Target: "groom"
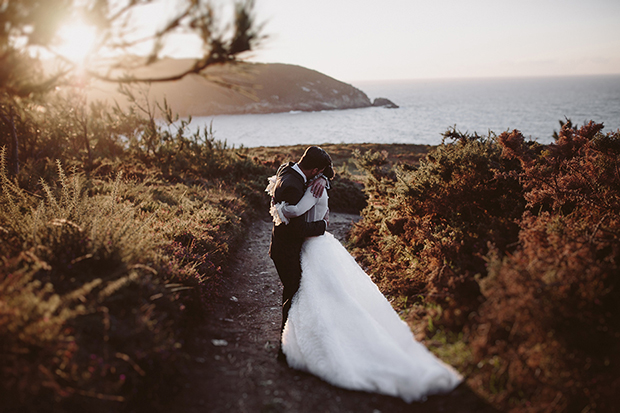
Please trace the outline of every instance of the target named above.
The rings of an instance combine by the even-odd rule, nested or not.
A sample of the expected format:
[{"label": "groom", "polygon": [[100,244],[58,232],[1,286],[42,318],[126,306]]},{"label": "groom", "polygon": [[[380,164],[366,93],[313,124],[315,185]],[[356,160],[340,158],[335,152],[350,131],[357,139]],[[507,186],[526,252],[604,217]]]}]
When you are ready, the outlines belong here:
[{"label": "groom", "polygon": [[[300,257],[302,245],[306,237],[324,235],[329,219],[327,213],[323,220],[312,222],[306,222],[304,215],[291,219],[288,225],[274,225],[269,252],[284,288],[282,299],[282,322],[280,334],[282,334],[291,305],[292,299],[299,287],[301,279],[301,268]],[[308,181],[324,171],[332,162],[330,157],[322,148],[312,146],[307,148],[298,163],[289,162],[278,169],[274,196],[272,202],[277,204],[284,201],[290,205],[296,205],[303,196],[307,186]],[[315,197],[320,197],[326,185],[326,181],[318,178],[312,185],[312,190]],[[280,339],[280,348],[278,354],[278,361],[285,361]]]}]

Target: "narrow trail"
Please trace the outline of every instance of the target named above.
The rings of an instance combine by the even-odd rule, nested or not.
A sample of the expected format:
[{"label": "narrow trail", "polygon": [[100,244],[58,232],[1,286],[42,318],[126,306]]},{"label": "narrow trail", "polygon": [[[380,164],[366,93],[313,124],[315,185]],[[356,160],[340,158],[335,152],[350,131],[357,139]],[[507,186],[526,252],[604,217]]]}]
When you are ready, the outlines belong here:
[{"label": "narrow trail", "polygon": [[[259,220],[251,226],[245,242],[238,251],[235,262],[226,278],[225,297],[215,314],[196,333],[192,354],[193,362],[190,379],[173,403],[170,411],[187,413],[210,412],[246,412],[250,413],[293,412],[297,413],[338,412],[396,413],[403,412],[495,412],[464,385],[447,395],[430,397],[426,402],[408,404],[397,398],[337,388],[309,374],[294,370],[276,361],[276,357],[281,317],[281,286],[273,264],[268,256],[271,222]],[[355,215],[332,213],[328,230],[341,241],[354,220],[360,218]]]}]

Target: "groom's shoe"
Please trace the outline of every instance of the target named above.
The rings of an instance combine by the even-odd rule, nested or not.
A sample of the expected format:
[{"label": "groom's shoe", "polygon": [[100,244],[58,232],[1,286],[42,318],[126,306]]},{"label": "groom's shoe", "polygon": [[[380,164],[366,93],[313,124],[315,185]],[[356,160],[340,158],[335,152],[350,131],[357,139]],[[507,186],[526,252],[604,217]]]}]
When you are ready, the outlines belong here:
[{"label": "groom's shoe", "polygon": [[278,351],[277,358],[278,363],[288,364],[287,363],[286,356],[283,352],[281,346]]}]

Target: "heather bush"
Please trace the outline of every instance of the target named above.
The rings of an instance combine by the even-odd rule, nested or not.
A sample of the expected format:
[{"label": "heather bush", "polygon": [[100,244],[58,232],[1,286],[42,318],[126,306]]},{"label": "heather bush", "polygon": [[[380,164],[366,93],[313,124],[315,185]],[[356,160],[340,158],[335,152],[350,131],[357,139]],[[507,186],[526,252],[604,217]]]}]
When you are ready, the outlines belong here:
[{"label": "heather bush", "polygon": [[479,289],[474,276],[485,272],[485,256],[489,243],[505,248],[517,240],[518,227],[514,221],[523,211],[522,188],[515,174],[521,169],[517,161],[504,159],[495,139],[464,135],[451,131],[446,135],[457,140],[453,143],[440,145],[421,161],[418,167],[400,165],[390,170],[382,168],[384,162],[382,154],[369,152],[357,158],[358,167],[367,171],[366,191],[369,197],[368,206],[362,213],[364,220],[355,226],[350,238],[355,247],[354,252],[370,270],[374,278],[386,293],[401,302],[411,304],[420,294],[431,295],[443,308],[444,323],[463,324],[469,312],[474,310],[478,303]]},{"label": "heather bush", "polygon": [[[501,405],[514,406],[516,410],[560,411],[589,409],[599,411],[611,411],[617,404],[620,384],[618,380],[620,325],[618,320],[620,296],[618,285],[620,246],[620,133],[601,134],[602,125],[591,122],[578,129],[569,122],[563,125],[555,144],[535,152],[523,145],[523,137],[516,133],[501,135],[500,139],[507,157],[518,159],[524,168],[520,178],[524,185],[528,209],[521,219],[518,247],[512,254],[503,257],[494,252],[488,255],[489,276],[480,282],[485,300],[473,324],[471,339],[476,358],[483,366],[480,373],[482,377],[494,375],[503,382],[506,391],[496,394],[489,394],[489,398]],[[487,362],[491,359],[500,360],[492,369]]]},{"label": "heather bush", "polygon": [[[381,153],[358,155],[358,164],[367,171],[366,190],[369,200],[361,222],[354,227],[350,237],[356,254],[382,288],[407,315],[417,336],[430,342],[443,341],[445,350],[454,353],[441,355],[460,364],[459,368],[468,374],[468,384],[503,411],[612,411],[617,404],[620,331],[619,326],[618,259],[620,251],[620,132],[602,134],[602,126],[592,122],[577,128],[569,121],[564,124],[554,144],[544,145],[526,141],[517,130],[487,137],[463,135],[453,130],[446,132],[446,141],[429,153],[419,166],[405,165],[386,170]],[[460,340],[467,342],[467,351],[458,346]]]},{"label": "heather bush", "polygon": [[329,206],[331,211],[357,214],[366,207],[366,198],[362,190],[363,186],[359,183],[346,176],[338,175],[331,181],[331,188],[328,192],[329,196]]}]

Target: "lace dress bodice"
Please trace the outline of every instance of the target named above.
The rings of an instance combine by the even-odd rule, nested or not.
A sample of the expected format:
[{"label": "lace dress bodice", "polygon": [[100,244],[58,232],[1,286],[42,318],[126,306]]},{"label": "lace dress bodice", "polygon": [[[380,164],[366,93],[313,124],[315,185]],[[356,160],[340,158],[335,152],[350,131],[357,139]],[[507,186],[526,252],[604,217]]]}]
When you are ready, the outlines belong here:
[{"label": "lace dress bodice", "polygon": [[307,210],[305,217],[307,222],[311,222],[318,221],[324,218],[328,210],[328,195],[326,190],[324,190],[322,196],[319,198],[315,198],[310,189],[308,188],[302,199],[303,202],[305,197],[312,198],[312,200],[306,202],[313,204],[311,208]]}]

